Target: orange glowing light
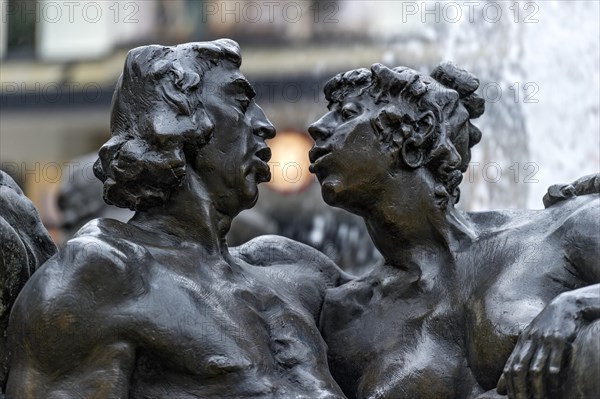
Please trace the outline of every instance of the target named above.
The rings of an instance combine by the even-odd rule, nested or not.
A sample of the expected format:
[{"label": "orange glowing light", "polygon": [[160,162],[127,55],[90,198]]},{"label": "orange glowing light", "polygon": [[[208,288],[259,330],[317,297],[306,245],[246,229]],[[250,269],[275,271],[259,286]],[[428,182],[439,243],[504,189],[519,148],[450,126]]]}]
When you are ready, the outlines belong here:
[{"label": "orange glowing light", "polygon": [[269,162],[271,170],[271,181],[267,183],[268,187],[276,191],[283,193],[295,193],[301,191],[314,181],[314,176],[308,170],[310,163],[308,156],[308,152],[311,148],[313,144],[312,140],[306,135],[298,132],[287,131],[278,133],[275,138],[266,142],[272,151],[272,156]]}]

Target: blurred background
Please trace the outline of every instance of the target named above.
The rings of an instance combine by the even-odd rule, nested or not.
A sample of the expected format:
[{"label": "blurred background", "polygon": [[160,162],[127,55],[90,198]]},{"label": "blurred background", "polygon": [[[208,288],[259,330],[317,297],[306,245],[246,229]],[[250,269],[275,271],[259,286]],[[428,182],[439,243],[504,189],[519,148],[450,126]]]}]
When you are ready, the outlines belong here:
[{"label": "blurred background", "polygon": [[106,206],[101,199],[101,185],[92,174],[96,151],[109,137],[109,114],[111,95],[129,49],[140,45],[156,43],[165,45],[229,37],[241,43],[243,59],[241,69],[257,90],[257,100],[278,130],[278,136],[268,144],[273,148],[272,182],[262,185],[258,206],[241,214],[229,235],[233,245],[263,233],[281,234],[317,247],[351,272],[360,273],[379,259],[359,218],[323,204],[318,186],[308,170],[307,151],[313,144],[305,129],[327,110],[321,87],[336,73],[381,62],[389,66],[406,65],[428,74],[442,60],[451,60],[477,75],[482,83],[478,91],[486,100],[486,113],[476,122],[484,134],[462,183],[459,208],[472,211],[499,208],[543,208],[541,198],[550,184],[569,182],[585,174],[598,173],[600,166],[600,10],[598,1],[286,1],[119,0],[96,1],[0,0],[2,19],[0,23],[0,168],[11,175],[34,202],[57,244],[67,239],[85,222],[100,215],[126,220],[131,212]]}]

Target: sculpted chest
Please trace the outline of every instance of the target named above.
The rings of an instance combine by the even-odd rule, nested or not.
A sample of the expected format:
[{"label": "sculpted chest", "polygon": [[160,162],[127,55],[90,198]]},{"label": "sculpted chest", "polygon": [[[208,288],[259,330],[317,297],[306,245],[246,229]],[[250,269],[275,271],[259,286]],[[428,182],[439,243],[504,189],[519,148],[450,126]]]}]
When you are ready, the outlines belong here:
[{"label": "sculpted chest", "polygon": [[[310,311],[301,307],[288,291],[283,290],[284,284],[269,284],[253,271],[207,274],[201,279],[168,270],[156,264],[150,276],[152,289],[142,295],[128,307],[126,303],[120,312],[129,314],[128,319],[135,319],[136,340],[140,348],[134,378],[140,396],[156,392],[151,389],[181,389],[185,387],[197,395],[208,395],[208,382],[231,385],[243,390],[235,394],[241,397],[254,397],[286,391],[288,375],[297,367],[306,366],[306,359],[318,358],[317,353],[325,353],[324,346]],[[302,387],[302,383],[296,383],[289,386]],[[316,365],[309,365],[314,370]]]},{"label": "sculpted chest", "polygon": [[[457,330],[458,314],[433,294],[420,292],[418,286],[391,279],[382,279],[372,276],[359,279],[337,288],[328,291],[321,320],[321,330],[328,345],[328,356],[332,373],[348,397],[366,398],[375,397],[414,397],[422,394],[425,386],[430,397],[464,397],[466,393],[456,391],[454,385],[470,392],[474,382],[464,362],[459,360],[463,349],[451,332]],[[442,331],[439,327],[440,323],[446,326]]]},{"label": "sculpted chest", "polygon": [[[152,274],[152,289],[140,297],[131,310],[131,317],[136,319],[138,339],[142,347],[146,347],[154,356],[168,358],[174,368],[198,375],[208,376],[239,371],[256,366],[264,361],[262,354],[268,350],[264,340],[254,340],[260,333],[260,315],[256,312],[230,288],[231,284],[216,281],[205,281],[167,271]],[[179,354],[174,358],[173,353]]]}]

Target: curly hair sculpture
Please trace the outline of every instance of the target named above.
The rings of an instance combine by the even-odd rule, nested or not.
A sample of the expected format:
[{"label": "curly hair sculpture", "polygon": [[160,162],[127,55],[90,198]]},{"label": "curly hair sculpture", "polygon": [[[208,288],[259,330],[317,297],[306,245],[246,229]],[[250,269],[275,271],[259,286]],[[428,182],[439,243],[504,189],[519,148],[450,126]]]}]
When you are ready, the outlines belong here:
[{"label": "curly hair sculpture", "polygon": [[[325,85],[325,94],[329,104],[342,102],[347,96],[359,96],[367,93],[382,107],[374,114],[372,122],[384,141],[397,146],[401,151],[404,166],[410,168],[427,166],[438,182],[434,190],[441,207],[445,208],[450,203],[455,204],[459,199],[460,193],[458,186],[462,180],[462,173],[466,171],[471,158],[471,148],[481,140],[481,131],[470,122],[483,114],[485,107],[484,99],[475,93],[480,83],[475,76],[451,63],[447,62],[436,66],[430,76],[426,76],[412,69],[405,67],[397,67],[392,69],[380,64],[374,64],[370,70],[363,68],[336,75]],[[419,149],[421,156],[409,160],[405,155],[408,149]]]}]

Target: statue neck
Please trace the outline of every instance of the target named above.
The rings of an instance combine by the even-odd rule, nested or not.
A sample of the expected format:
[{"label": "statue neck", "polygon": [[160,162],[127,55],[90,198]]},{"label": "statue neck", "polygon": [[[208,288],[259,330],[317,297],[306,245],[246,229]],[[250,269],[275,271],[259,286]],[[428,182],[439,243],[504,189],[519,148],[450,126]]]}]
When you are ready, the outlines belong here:
[{"label": "statue neck", "polygon": [[143,211],[138,211],[129,223],[148,231],[163,235],[165,234],[173,237],[180,243],[186,242],[200,246],[210,254],[224,256],[228,255],[226,236],[231,226],[232,216],[224,214],[218,210],[212,197],[196,173],[187,168],[185,183],[183,187],[171,195],[166,204]]},{"label": "statue neck", "polygon": [[426,273],[426,268],[441,264],[454,263],[455,249],[466,240],[475,240],[476,234],[463,214],[450,203],[446,209],[441,209],[433,192],[433,181],[428,172],[414,172],[397,177],[397,181],[387,185],[388,189],[382,194],[368,212],[363,215],[370,235],[375,245],[383,256],[387,264],[400,269],[412,270],[418,273]]}]

